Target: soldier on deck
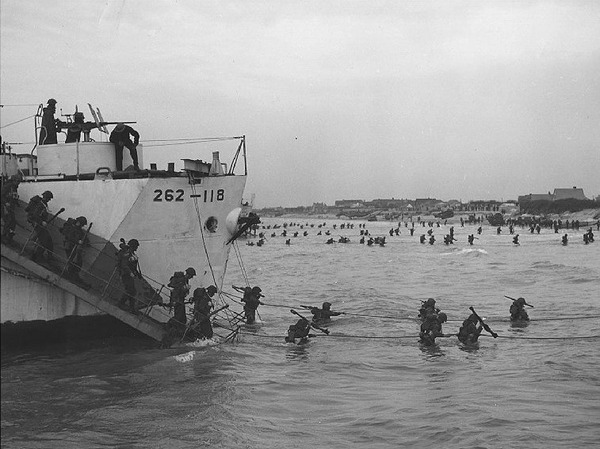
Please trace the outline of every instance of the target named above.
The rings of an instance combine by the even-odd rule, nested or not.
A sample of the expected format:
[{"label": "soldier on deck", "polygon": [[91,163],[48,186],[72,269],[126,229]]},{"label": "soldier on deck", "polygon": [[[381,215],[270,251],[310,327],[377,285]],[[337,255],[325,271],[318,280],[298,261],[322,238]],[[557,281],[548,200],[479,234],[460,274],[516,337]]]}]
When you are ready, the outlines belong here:
[{"label": "soldier on deck", "polygon": [[195,276],[196,272],[194,268],[189,267],[183,272],[175,272],[171,278],[168,285],[171,289],[170,300],[170,307],[173,307],[174,311],[174,315],[173,317],[176,322],[181,325],[185,325],[187,321],[185,306],[185,300],[190,290],[189,280]]},{"label": "soldier on deck", "polygon": [[217,289],[213,284],[206,288],[198,288],[194,290],[192,301],[194,302],[193,319],[191,326],[198,335],[202,337],[209,338],[213,338],[213,331],[210,319],[211,313],[211,309],[213,308],[212,297],[217,293]]},{"label": "soldier on deck", "polygon": [[125,291],[120,300],[119,307],[126,308],[132,313],[136,313],[136,299],[137,291],[135,285],[134,278],[142,279],[142,275],[139,269],[138,258],[135,253],[139,247],[139,242],[135,238],[126,243],[122,238],[120,248],[117,254],[117,266]]},{"label": "soldier on deck", "polygon": [[86,233],[82,228],[87,225],[87,219],[83,215],[75,219],[69,218],[61,230],[64,237],[64,247],[67,258],[67,277],[71,280],[89,288],[89,285],[82,280],[79,275],[82,265],[82,259],[83,247],[89,244]]},{"label": "soldier on deck", "polygon": [[57,144],[57,128],[56,121],[54,117],[56,110],[56,105],[57,101],[51,97],[47,102],[47,106],[43,110],[39,140],[39,145]]},{"label": "soldier on deck", "polygon": [[53,247],[53,240],[47,228],[49,218],[48,203],[54,197],[51,191],[44,191],[41,197],[37,195],[31,198],[26,209],[28,222],[32,224],[34,228],[32,240],[35,245],[35,249],[31,259],[37,262],[45,253],[48,260],[52,259]]},{"label": "soldier on deck", "polygon": [[12,240],[15,233],[16,225],[15,209],[18,205],[18,195],[17,191],[21,178],[19,175],[12,176],[6,181],[2,183],[0,199],[1,215],[3,224],[2,233],[2,241],[9,244]]},{"label": "soldier on deck", "polygon": [[81,137],[81,132],[83,131],[84,119],[84,113],[76,111],[73,116],[73,123],[68,126],[67,130],[67,134],[66,138],[65,143],[72,143],[80,141]]},{"label": "soldier on deck", "polygon": [[[116,165],[117,171],[123,171],[123,148],[126,147],[129,149],[131,158],[132,158],[135,170],[139,170],[137,150],[140,136],[138,132],[131,127],[122,123],[118,123],[110,135],[109,141],[115,145],[116,155]],[[130,136],[133,136],[134,140],[132,143]]]}]

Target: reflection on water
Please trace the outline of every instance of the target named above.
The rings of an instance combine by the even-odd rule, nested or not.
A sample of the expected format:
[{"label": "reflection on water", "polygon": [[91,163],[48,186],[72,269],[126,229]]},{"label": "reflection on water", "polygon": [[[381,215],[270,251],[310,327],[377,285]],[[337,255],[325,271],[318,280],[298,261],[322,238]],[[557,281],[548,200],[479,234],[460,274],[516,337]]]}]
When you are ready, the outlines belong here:
[{"label": "reflection on water", "polygon": [[439,344],[427,345],[423,344],[419,344],[419,348],[425,357],[424,360],[431,361],[434,359],[445,356],[445,354]]}]

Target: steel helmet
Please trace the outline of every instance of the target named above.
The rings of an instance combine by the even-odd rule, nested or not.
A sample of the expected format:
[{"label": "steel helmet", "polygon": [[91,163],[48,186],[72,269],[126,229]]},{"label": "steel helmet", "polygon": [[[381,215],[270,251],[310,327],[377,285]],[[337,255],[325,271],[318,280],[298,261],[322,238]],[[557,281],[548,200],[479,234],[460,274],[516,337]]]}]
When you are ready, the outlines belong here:
[{"label": "steel helmet", "polygon": [[49,104],[56,104],[57,102],[54,98],[50,98],[47,102]]},{"label": "steel helmet", "polygon": [[519,297],[516,301],[517,304],[520,305],[525,305],[526,302],[524,298],[523,297]]},{"label": "steel helmet", "polygon": [[134,248],[138,248],[139,246],[139,241],[136,239],[131,239],[127,244],[129,247]]},{"label": "steel helmet", "polygon": [[78,222],[83,226],[87,225],[87,221],[86,217],[82,216],[78,217],[76,219],[77,223]]},{"label": "steel helmet", "polygon": [[447,315],[444,313],[442,312],[438,314],[438,321],[441,323],[443,323],[447,321]]},{"label": "steel helmet", "polygon": [[42,194],[43,199],[44,198],[51,199],[53,198],[53,195],[51,191],[44,191]]},{"label": "steel helmet", "polygon": [[331,308],[331,303],[327,302],[324,302],[322,306],[323,309],[328,310]]},{"label": "steel helmet", "polygon": [[195,268],[189,267],[185,270],[186,274],[187,274],[191,276],[195,276],[196,274]]},{"label": "steel helmet", "polygon": [[217,288],[213,285],[211,285],[206,289],[209,295],[211,296],[217,293]]}]

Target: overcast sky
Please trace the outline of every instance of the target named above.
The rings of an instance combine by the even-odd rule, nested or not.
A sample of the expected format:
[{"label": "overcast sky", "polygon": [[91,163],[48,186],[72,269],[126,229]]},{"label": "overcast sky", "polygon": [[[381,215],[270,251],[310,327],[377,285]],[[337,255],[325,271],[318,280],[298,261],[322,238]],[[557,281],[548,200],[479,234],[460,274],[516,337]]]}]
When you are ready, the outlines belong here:
[{"label": "overcast sky", "polygon": [[[106,120],[132,120],[144,140],[246,135],[249,160],[247,195],[256,194],[255,207],[309,205],[316,201],[331,204],[337,199],[357,199],[434,197],[441,199],[516,199],[518,195],[575,186],[582,187],[589,197],[600,193],[600,1],[584,1],[328,1],[170,1],[164,0],[48,1],[1,0],[0,102],[3,138],[9,141],[33,141],[31,121],[5,126],[35,112],[34,105],[53,97],[65,114],[89,102],[100,108]],[[171,146],[145,157],[145,162],[174,160]]]}]

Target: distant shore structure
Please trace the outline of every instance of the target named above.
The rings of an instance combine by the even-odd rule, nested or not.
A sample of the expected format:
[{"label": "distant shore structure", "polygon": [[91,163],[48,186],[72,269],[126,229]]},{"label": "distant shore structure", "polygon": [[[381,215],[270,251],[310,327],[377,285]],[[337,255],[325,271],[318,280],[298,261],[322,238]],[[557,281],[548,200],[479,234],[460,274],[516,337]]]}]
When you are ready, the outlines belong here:
[{"label": "distant shore structure", "polygon": [[480,214],[485,215],[498,213],[509,216],[527,213],[542,215],[569,212],[574,212],[590,209],[600,208],[600,195],[593,199],[588,199],[585,195],[583,189],[575,186],[571,188],[555,188],[553,193],[521,195],[517,200],[500,201],[496,200],[473,200],[466,202],[455,200],[444,201],[436,198],[395,199],[376,199],[368,201],[358,199],[336,200],[333,206],[322,203],[314,203],[310,206],[282,207],[266,207],[258,210],[262,216],[277,216],[293,214],[306,215],[325,215],[341,217],[352,219],[363,219],[367,220],[372,217],[378,217],[388,220],[394,220],[414,216],[444,216],[444,212],[452,211],[458,215]]}]

